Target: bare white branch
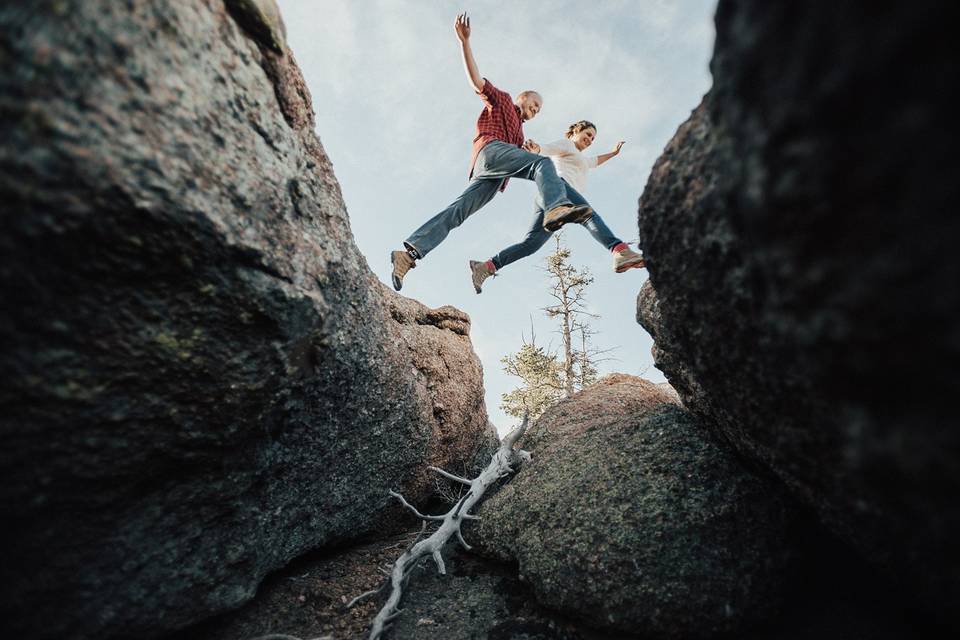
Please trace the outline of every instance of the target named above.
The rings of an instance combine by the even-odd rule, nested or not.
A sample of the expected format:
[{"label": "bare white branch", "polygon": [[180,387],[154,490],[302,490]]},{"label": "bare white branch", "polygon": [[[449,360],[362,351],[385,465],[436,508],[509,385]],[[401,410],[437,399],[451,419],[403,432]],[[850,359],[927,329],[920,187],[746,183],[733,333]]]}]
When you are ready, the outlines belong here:
[{"label": "bare white branch", "polygon": [[441,554],[441,550],[439,548],[432,551],[432,556],[437,566],[438,572],[441,576],[446,574],[444,561]]},{"label": "bare white branch", "polygon": [[459,528],[456,530],[456,534],[460,543],[464,548],[464,549],[468,551],[472,550],[472,546],[467,543],[463,537],[462,533]]},{"label": "bare white branch", "polygon": [[375,589],[366,592],[352,599],[349,603],[345,605],[344,609],[351,609],[354,605],[370,596],[374,595],[381,592],[389,583],[389,581],[384,581],[381,586]]},{"label": "bare white branch", "polygon": [[403,505],[408,508],[419,518],[423,520],[438,521],[444,520],[444,516],[425,515],[421,513],[412,505],[405,500],[402,495],[393,491],[389,491],[390,495],[400,500]]},{"label": "bare white branch", "polygon": [[[392,585],[390,595],[372,623],[369,640],[379,640],[401,612],[399,604],[408,581],[416,565],[425,557],[432,556],[440,574],[445,575],[446,571],[442,553],[443,547],[454,534],[467,551],[471,548],[464,539],[460,527],[464,520],[479,520],[478,516],[473,515],[468,512],[480,499],[488,488],[494,485],[498,479],[512,472],[517,465],[530,458],[529,452],[513,448],[527,428],[529,420],[528,413],[519,427],[505,437],[486,468],[474,480],[467,480],[447,473],[435,467],[430,468],[453,480],[469,485],[470,489],[445,516],[427,516],[422,514],[398,493],[390,490],[390,495],[396,498],[423,520],[437,520],[442,522],[438,529],[426,539],[420,540],[426,526],[424,522],[421,532],[410,546],[394,563],[388,584]],[[355,598],[353,602],[373,594],[369,592]]]},{"label": "bare white branch", "polygon": [[453,518],[455,519],[460,517],[460,512],[462,508],[466,502],[471,496],[473,492],[468,492],[458,503],[455,508],[453,514]]},{"label": "bare white branch", "polygon": [[429,466],[428,469],[434,471],[439,474],[451,480],[467,485],[471,485],[471,480],[466,479],[456,475],[434,466]]},{"label": "bare white branch", "polygon": [[500,450],[502,450],[506,447],[507,451],[512,450],[513,447],[526,430],[528,425],[529,417],[529,412],[525,413],[525,414],[521,425],[509,433],[505,437],[501,445]]}]

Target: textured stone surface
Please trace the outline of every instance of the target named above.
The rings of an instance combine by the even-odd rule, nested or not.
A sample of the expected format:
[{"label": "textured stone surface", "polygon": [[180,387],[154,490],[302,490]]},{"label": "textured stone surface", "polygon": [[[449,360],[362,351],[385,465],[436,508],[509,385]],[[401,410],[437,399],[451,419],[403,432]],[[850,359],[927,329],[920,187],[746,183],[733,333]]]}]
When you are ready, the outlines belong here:
[{"label": "textured stone surface", "polygon": [[785,539],[786,509],[776,489],[743,468],[728,450],[717,445],[702,426],[678,405],[668,391],[637,377],[615,374],[551,408],[537,421],[523,447],[532,450],[533,460],[480,508],[481,520],[468,531],[468,539],[499,559],[517,561],[522,579],[530,583],[540,603],[617,633],[633,633],[645,638],[707,638],[744,629],[774,615],[779,604],[781,571],[787,558]]},{"label": "textured stone surface", "polygon": [[960,270],[954,245],[960,233],[956,155],[951,144],[958,130],[949,88],[957,83],[952,61],[946,50],[951,22],[942,3],[894,3],[877,7],[851,2],[776,3],[722,1],[718,9],[713,91],[671,141],[656,164],[640,202],[640,235],[652,280],[637,300],[641,322],[656,337],[655,360],[689,407],[746,456],[767,465],[836,532],[887,573],[892,582],[957,625],[955,604],[960,598],[960,434],[954,397],[960,385]]},{"label": "textured stone surface", "polygon": [[424,455],[407,486],[407,494],[416,501],[432,493],[438,482],[438,475],[426,468],[433,465],[462,476],[473,477],[488,464],[499,443],[496,428],[488,422],[483,391],[483,374],[481,365],[469,341],[470,320],[467,314],[451,306],[431,309],[414,300],[402,296],[370,276],[371,289],[378,289],[385,299],[395,333],[395,348],[402,354],[405,348],[410,365],[408,371],[425,393],[421,402],[428,412],[424,423],[430,430]]},{"label": "textured stone surface", "polygon": [[[479,364],[470,347],[467,316],[451,308],[429,310],[376,284],[352,240],[347,213],[330,163],[314,131],[310,97],[291,54],[248,23],[238,27],[236,13],[273,4],[193,1],[124,3],[77,0],[0,5],[0,240],[3,311],[0,315],[0,513],[3,521],[1,613],[9,637],[149,638],[247,601],[263,576],[304,551],[390,526],[387,489],[400,487],[413,501],[427,498],[424,464],[464,467],[489,436]],[[283,26],[263,11],[271,34]]]},{"label": "textured stone surface", "polygon": [[[386,596],[369,598],[346,611],[343,605],[358,595],[380,586],[385,578],[379,569],[391,565],[415,537],[415,532],[402,535],[322,555],[315,554],[301,559],[266,580],[254,600],[239,610],[176,634],[168,640],[249,640],[270,634],[286,634],[305,639],[328,637],[346,640],[367,639],[372,621]],[[585,627],[580,621],[565,619],[538,604],[527,586],[520,582],[513,567],[464,552],[451,543],[443,550],[448,574],[439,576],[432,561],[422,562],[413,572],[403,600],[403,612],[388,632],[391,640],[609,640],[609,634]]]}]

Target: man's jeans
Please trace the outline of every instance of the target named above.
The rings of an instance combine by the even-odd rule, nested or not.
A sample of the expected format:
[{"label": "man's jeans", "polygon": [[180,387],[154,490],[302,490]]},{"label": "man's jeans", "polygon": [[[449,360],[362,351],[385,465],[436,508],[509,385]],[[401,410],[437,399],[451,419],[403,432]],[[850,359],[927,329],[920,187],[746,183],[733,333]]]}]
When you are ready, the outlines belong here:
[{"label": "man's jeans", "polygon": [[425,223],[406,240],[405,244],[413,248],[419,257],[424,257],[444,240],[450,231],[458,226],[492,199],[506,178],[514,177],[535,181],[539,194],[538,199],[548,211],[556,206],[572,203],[566,194],[565,184],[557,175],[553,163],[549,158],[528,152],[504,142],[494,141],[485,145],[478,155],[471,180],[467,188],[452,204]]},{"label": "man's jeans", "polygon": [[[551,236],[553,232],[547,231],[543,228],[544,208],[539,198],[535,202],[535,216],[524,240],[505,249],[491,259],[498,270],[520,259],[535,253]],[[622,242],[611,231],[595,211],[591,218],[581,223],[599,243],[609,250]],[[562,180],[568,197],[573,204],[586,204],[586,201],[579,192]]]}]

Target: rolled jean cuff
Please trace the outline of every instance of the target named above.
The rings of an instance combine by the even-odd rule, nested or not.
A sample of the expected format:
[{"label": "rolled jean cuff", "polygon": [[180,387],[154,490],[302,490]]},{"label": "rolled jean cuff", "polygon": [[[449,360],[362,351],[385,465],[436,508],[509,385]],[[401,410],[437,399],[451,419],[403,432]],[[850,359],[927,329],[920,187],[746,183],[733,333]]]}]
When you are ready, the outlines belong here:
[{"label": "rolled jean cuff", "polygon": [[409,240],[405,240],[403,243],[405,249],[413,253],[416,259],[423,259],[423,255]]}]

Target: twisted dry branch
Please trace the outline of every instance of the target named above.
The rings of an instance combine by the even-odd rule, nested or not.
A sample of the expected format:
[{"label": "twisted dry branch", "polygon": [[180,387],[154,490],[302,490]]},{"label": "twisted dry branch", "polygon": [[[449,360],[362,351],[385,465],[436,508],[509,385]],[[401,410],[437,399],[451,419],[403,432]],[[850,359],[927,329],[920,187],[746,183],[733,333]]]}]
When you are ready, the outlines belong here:
[{"label": "twisted dry branch", "polygon": [[434,467],[430,469],[449,479],[469,486],[470,490],[443,516],[425,515],[421,513],[398,493],[390,490],[390,495],[396,498],[422,520],[425,529],[427,521],[441,521],[439,528],[426,539],[415,541],[395,562],[389,579],[377,589],[362,594],[348,604],[348,608],[362,599],[381,592],[388,584],[392,585],[391,593],[372,623],[369,640],[380,640],[402,611],[399,606],[403,591],[416,565],[427,556],[432,557],[440,574],[445,575],[445,567],[441,551],[449,539],[455,535],[462,546],[467,550],[471,549],[464,539],[460,528],[464,520],[476,520],[480,517],[468,512],[480,499],[486,490],[501,478],[514,472],[519,465],[530,460],[530,454],[522,450],[514,450],[514,446],[527,428],[529,416],[525,416],[521,425],[506,435],[486,468],[474,480],[468,480]]}]

